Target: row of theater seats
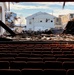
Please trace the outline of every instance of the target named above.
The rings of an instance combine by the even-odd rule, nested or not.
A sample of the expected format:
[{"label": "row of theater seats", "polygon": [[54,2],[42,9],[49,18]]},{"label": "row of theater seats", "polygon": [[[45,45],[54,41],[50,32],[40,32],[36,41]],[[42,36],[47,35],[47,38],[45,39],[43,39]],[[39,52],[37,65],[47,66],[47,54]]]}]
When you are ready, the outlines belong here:
[{"label": "row of theater seats", "polygon": [[[20,61],[16,60],[18,61],[9,61],[3,60],[5,61],[1,60],[0,61],[0,69],[4,69],[7,68],[7,69],[12,68],[10,69],[15,68],[13,69],[18,68],[16,69],[20,68],[18,69],[29,68],[38,68],[47,69],[45,68],[52,69],[50,68],[55,69],[57,68],[58,69],[64,68],[62,69],[73,69],[74,67],[74,61],[70,61],[70,59],[66,58],[64,58],[64,60],[63,57],[61,61],[60,57],[58,61],[53,61],[53,58],[52,58],[48,61],[44,61],[46,62],[40,61],[39,60],[37,61],[33,60],[32,62],[31,60],[26,62],[27,61],[22,60],[24,61],[18,60]],[[65,61],[65,59],[66,59],[66,60]],[[59,62],[59,60],[60,60],[60,61]],[[63,59],[63,62],[62,61]]]},{"label": "row of theater seats", "polygon": [[36,75],[40,75],[38,74],[45,75],[51,75],[49,74],[54,75],[74,75],[74,69],[68,69],[67,71],[64,69],[35,69],[37,68],[33,69],[31,68],[27,69],[25,68],[21,70],[17,69],[0,69],[0,75],[15,75],[13,74],[20,75],[30,75],[28,74]]},{"label": "row of theater seats", "polygon": [[34,68],[47,69],[63,69],[67,70],[70,69],[74,69],[74,61],[63,61],[65,62],[57,61],[47,61],[43,63],[44,62],[38,61],[27,61],[29,62],[21,61],[9,61],[11,62],[5,61],[0,61],[0,69],[20,69],[20,70],[24,68]]},{"label": "row of theater seats", "polygon": [[67,44],[61,43],[52,43],[54,44],[48,43],[42,43],[44,44],[40,43],[42,44],[36,43],[38,44],[34,43],[36,44],[32,43],[34,44],[21,44],[17,43],[19,44],[14,44],[14,47],[13,44],[0,44],[0,48],[10,48],[8,49],[13,48],[11,49],[20,48],[24,48],[22,47],[27,48],[57,48],[55,47],[62,48],[74,48],[74,44],[72,43],[65,43]]},{"label": "row of theater seats", "polygon": [[7,74],[8,75],[16,74],[19,75],[26,75],[31,74],[36,75],[34,74],[38,75],[39,74],[44,75],[49,74],[54,75],[52,74],[59,75],[74,75],[74,44],[62,44],[58,43],[60,44],[0,44],[0,74],[3,75]]},{"label": "row of theater seats", "polygon": [[74,71],[73,69],[70,69],[66,71],[65,69],[35,69],[37,68],[33,69],[32,68],[26,69],[25,68],[21,70],[17,69],[0,69],[0,75],[15,75],[13,74],[20,75],[30,75],[28,74],[36,75],[40,75],[38,74],[45,75],[51,75],[49,74],[54,75],[74,75],[73,71]]}]

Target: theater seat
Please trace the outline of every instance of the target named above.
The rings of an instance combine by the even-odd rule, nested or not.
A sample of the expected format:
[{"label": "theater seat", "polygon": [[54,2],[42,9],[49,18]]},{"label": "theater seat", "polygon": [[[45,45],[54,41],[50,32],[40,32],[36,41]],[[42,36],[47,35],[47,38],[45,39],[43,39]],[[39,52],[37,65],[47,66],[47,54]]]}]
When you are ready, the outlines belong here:
[{"label": "theater seat", "polygon": [[44,75],[66,75],[66,70],[64,69],[44,69]]},{"label": "theater seat", "polygon": [[43,75],[43,70],[42,69],[30,68],[24,68],[26,69],[22,69],[21,74],[22,75],[30,75],[28,74],[37,75]]},{"label": "theater seat", "polygon": [[21,75],[20,72],[20,70],[18,69],[0,69],[0,75]]},{"label": "theater seat", "polygon": [[74,61],[67,61],[63,62],[63,68],[66,69],[74,69]]},{"label": "theater seat", "polygon": [[0,69],[8,69],[9,67],[9,62],[7,61],[0,61]]},{"label": "theater seat", "polygon": [[19,69],[26,68],[26,62],[24,61],[11,61],[10,64],[10,68],[13,69]]},{"label": "theater seat", "polygon": [[58,61],[45,61],[44,68],[47,69],[62,69],[62,62]]},{"label": "theater seat", "polygon": [[68,69],[67,71],[67,75],[74,75],[74,69]]}]

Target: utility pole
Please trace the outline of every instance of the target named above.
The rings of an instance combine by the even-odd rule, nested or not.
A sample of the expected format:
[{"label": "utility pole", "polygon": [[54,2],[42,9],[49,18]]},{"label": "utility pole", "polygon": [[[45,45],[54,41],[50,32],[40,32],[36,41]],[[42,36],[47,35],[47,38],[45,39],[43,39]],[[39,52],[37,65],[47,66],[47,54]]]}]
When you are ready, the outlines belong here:
[{"label": "utility pole", "polygon": [[34,18],[32,18],[33,20],[33,31],[35,30],[34,27],[35,29],[34,24]]},{"label": "utility pole", "polygon": [[52,17],[53,15],[53,9],[52,11]]}]

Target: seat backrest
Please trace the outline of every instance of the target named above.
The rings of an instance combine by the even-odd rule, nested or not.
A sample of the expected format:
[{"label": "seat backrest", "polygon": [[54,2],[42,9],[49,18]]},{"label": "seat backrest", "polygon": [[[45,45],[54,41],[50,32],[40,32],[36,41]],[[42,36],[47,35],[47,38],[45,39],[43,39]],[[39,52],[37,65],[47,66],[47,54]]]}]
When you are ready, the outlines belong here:
[{"label": "seat backrest", "polygon": [[21,75],[21,73],[19,69],[0,69],[0,75]]},{"label": "seat backrest", "polygon": [[67,75],[74,75],[74,69],[68,69],[67,71]]},{"label": "seat backrest", "polygon": [[49,74],[54,75],[66,75],[66,70],[64,69],[44,69],[44,75],[51,75]]},{"label": "seat backrest", "polygon": [[23,70],[22,68],[21,75],[26,75],[24,74],[29,75],[30,74],[35,75],[39,75],[39,74],[43,75],[43,70],[41,69],[33,68],[35,69],[31,68],[24,68]]}]

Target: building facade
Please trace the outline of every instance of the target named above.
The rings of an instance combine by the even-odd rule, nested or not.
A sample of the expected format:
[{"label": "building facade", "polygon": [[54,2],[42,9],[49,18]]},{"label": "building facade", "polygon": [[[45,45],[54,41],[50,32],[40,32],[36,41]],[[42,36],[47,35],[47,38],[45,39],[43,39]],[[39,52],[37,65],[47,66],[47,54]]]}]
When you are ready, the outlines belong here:
[{"label": "building facade", "polygon": [[[7,6],[5,2],[0,2],[0,19],[4,24],[5,22],[5,13],[7,10]],[[2,35],[3,34],[5,30],[0,26],[0,35]]]},{"label": "building facade", "polygon": [[59,17],[55,18],[55,28],[59,29],[62,28],[62,24],[61,19],[62,18]]},{"label": "building facade", "polygon": [[61,22],[63,26],[63,29],[65,27],[69,20],[70,22],[73,18],[74,20],[74,13],[69,13],[69,14],[61,16],[60,19],[61,17]]},{"label": "building facade", "polygon": [[27,30],[31,30],[35,31],[42,30],[40,31],[48,29],[49,31],[50,28],[54,28],[55,26],[54,27],[54,22],[55,16],[49,14],[44,12],[40,12],[33,14],[33,15],[26,17],[26,28]]}]

